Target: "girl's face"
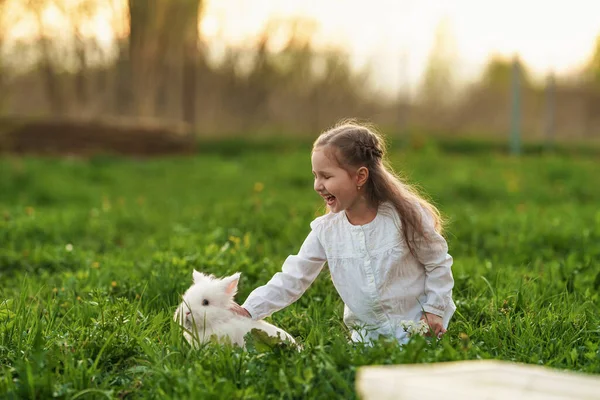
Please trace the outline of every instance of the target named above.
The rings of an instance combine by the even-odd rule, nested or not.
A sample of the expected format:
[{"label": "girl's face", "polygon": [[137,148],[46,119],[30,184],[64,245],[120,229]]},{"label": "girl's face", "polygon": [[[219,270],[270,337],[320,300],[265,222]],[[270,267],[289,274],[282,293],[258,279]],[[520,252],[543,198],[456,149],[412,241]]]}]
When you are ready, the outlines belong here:
[{"label": "girl's face", "polygon": [[355,176],[353,176],[345,169],[339,165],[331,153],[332,152],[322,148],[318,148],[314,150],[311,158],[312,162],[312,172],[314,176],[314,189],[325,201],[333,213],[337,213],[344,210],[351,210],[360,198]]}]

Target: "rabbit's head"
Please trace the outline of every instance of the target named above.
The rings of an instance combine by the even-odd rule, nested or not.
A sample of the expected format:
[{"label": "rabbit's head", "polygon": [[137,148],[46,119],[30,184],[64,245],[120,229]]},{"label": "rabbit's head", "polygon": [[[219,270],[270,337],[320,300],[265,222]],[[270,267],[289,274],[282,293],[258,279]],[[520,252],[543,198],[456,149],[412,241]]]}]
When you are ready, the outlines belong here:
[{"label": "rabbit's head", "polygon": [[231,313],[230,308],[234,303],[234,297],[237,292],[238,281],[241,274],[239,272],[225,278],[220,279],[194,270],[193,275],[193,284],[183,295],[182,302],[178,307],[175,313],[175,320],[189,330],[194,326],[200,330],[204,327],[214,326],[231,318]]}]

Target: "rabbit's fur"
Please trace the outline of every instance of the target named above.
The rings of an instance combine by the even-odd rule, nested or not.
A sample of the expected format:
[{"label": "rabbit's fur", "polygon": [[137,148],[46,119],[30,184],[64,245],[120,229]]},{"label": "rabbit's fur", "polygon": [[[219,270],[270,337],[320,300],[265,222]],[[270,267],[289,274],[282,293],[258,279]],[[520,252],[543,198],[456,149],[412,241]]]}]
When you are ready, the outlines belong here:
[{"label": "rabbit's fur", "polygon": [[184,293],[182,302],[177,308],[174,318],[185,330],[184,335],[187,341],[193,346],[210,341],[213,336],[221,343],[230,343],[244,346],[244,336],[253,329],[263,330],[270,336],[277,337],[295,344],[293,337],[286,332],[264,321],[256,321],[250,318],[242,316],[229,309],[235,304],[234,299],[237,289],[240,276],[239,272],[221,279],[193,270],[193,285]]}]

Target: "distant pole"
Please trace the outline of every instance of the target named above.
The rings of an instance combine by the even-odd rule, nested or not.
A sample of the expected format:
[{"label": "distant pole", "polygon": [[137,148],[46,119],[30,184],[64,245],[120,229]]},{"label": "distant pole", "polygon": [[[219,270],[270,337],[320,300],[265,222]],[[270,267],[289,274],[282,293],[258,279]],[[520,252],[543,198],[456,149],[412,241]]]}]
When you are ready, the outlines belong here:
[{"label": "distant pole", "polygon": [[512,154],[520,154],[521,150],[521,115],[520,70],[520,64],[517,56],[513,61],[512,86],[512,96],[511,121],[510,150]]},{"label": "distant pole", "polygon": [[553,73],[550,73],[547,78],[547,82],[545,90],[546,103],[545,112],[545,122],[544,127],[545,131],[546,145],[547,148],[551,148],[554,144],[555,130],[555,92],[556,94],[555,85],[555,78]]}]

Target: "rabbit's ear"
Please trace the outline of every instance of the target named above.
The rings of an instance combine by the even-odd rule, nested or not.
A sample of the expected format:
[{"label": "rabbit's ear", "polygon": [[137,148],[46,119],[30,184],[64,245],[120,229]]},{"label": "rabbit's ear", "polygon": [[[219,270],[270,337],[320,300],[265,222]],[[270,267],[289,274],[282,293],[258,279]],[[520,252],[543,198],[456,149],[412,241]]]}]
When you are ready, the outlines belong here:
[{"label": "rabbit's ear", "polygon": [[202,273],[195,270],[193,272],[193,277],[194,283],[198,283],[208,278],[206,275]]},{"label": "rabbit's ear", "polygon": [[224,286],[225,293],[230,296],[234,296],[237,292],[238,284],[241,273],[239,272],[238,272],[228,277],[222,279],[222,283]]}]

